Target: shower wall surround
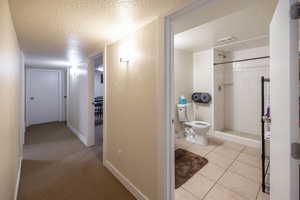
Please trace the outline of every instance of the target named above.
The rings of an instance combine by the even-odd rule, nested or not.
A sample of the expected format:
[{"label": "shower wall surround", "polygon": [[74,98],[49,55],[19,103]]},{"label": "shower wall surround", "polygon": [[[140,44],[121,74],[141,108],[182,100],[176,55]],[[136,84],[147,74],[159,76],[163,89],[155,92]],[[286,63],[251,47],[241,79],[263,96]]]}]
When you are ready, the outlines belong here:
[{"label": "shower wall surround", "polygon": [[[261,105],[260,76],[269,77],[269,59],[254,60],[214,66],[214,63],[251,58],[269,56],[269,51],[268,46],[248,49],[228,52],[222,52],[215,49],[210,49],[198,52],[190,52],[176,49],[174,53],[175,87],[175,95],[174,93],[175,103],[177,104],[179,96],[184,95],[190,101],[193,92],[209,92],[212,96],[212,102],[206,105],[194,103],[194,107],[196,120],[204,121],[211,124],[210,134],[215,130],[222,131],[231,130],[243,133],[248,133],[256,135],[260,135],[260,109]],[[183,126],[178,121],[176,112],[175,125],[175,133],[183,133]],[[174,105],[174,109],[176,109],[176,105]]]},{"label": "shower wall surround", "polygon": [[[259,60],[255,60],[215,66],[214,75],[214,86],[215,84],[214,93],[215,101],[214,112],[215,130],[219,130],[222,131],[227,129],[245,133],[260,135],[260,115],[261,101],[260,80],[261,76],[269,77],[269,59],[261,59]],[[237,60],[258,57],[269,55],[268,47],[258,47],[260,48],[255,48],[227,53],[226,58],[228,60]]]}]

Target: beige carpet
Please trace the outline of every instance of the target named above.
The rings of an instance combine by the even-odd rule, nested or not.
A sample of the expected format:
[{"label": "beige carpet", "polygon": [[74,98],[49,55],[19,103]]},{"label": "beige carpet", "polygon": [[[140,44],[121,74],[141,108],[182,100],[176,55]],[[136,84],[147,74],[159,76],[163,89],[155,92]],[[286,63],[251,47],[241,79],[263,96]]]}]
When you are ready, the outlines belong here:
[{"label": "beige carpet", "polygon": [[[28,129],[26,134],[24,152],[24,159],[22,165],[22,172],[18,200],[133,200],[135,199],[108,171],[102,164],[102,149],[99,143],[95,147],[87,148],[77,139],[63,123],[51,123],[47,124],[33,126]],[[101,138],[99,135],[95,138]]]}]

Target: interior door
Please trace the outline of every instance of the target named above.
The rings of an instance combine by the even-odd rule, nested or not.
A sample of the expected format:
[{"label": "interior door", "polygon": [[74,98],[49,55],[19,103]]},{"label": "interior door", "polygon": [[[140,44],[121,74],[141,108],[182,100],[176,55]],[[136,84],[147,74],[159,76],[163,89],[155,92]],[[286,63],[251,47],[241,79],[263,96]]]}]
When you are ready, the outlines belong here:
[{"label": "interior door", "polygon": [[60,72],[57,70],[30,69],[29,69],[27,71],[27,93],[26,97],[27,105],[27,117],[28,125],[38,124],[57,121],[60,121],[60,110],[61,106],[60,101]]},{"label": "interior door", "polygon": [[298,103],[299,93],[299,71],[297,66],[298,52],[298,20],[292,20],[290,16],[290,9],[295,0],[278,0],[278,4],[275,11],[270,27],[270,81],[271,113],[272,123],[271,128],[270,161],[270,182],[271,200],[299,200],[299,162],[291,157],[291,144],[298,141],[299,137],[299,107]]}]

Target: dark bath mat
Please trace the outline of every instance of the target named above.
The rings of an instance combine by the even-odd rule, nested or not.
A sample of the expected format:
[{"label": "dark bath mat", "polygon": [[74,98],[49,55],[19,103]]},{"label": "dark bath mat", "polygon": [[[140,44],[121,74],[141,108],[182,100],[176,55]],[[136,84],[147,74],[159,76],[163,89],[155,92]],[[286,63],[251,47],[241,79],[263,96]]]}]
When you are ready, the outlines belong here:
[{"label": "dark bath mat", "polygon": [[208,163],[207,159],[200,156],[191,152],[187,151],[183,149],[178,149],[176,150],[175,151],[175,189],[179,188],[182,185],[186,182],[196,173]]}]

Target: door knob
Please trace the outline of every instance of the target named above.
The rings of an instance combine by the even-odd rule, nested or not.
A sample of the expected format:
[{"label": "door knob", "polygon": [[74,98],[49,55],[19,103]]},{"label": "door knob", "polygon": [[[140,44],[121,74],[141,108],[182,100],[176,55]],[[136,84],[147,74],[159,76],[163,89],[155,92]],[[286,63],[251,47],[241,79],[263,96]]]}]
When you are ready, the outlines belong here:
[{"label": "door knob", "polygon": [[30,100],[34,100],[34,97],[30,97]]}]

